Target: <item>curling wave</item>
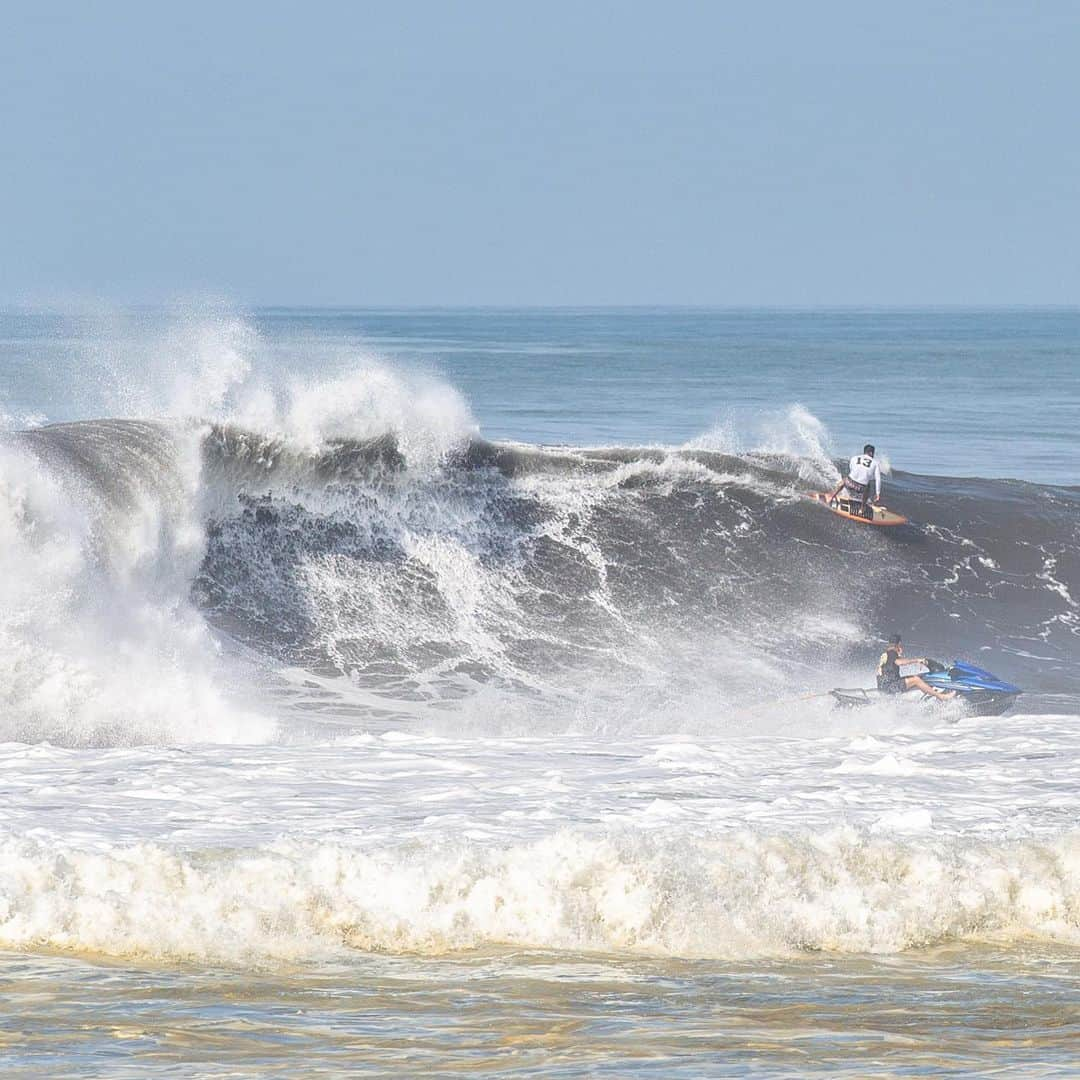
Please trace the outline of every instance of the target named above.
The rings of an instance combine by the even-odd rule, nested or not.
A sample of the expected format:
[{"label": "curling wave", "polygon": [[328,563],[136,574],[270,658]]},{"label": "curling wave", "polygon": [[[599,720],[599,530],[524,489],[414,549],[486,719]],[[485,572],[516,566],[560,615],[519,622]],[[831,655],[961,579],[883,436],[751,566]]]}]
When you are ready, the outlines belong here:
[{"label": "curling wave", "polygon": [[864,663],[879,637],[895,627],[944,655],[993,653],[995,671],[1030,690],[1071,695],[1080,691],[1080,601],[1070,583],[1080,578],[1080,490],[1016,482],[893,475],[888,500],[918,523],[900,537],[847,528],[800,497],[836,477],[832,462],[780,452],[731,454],[703,448],[554,449],[484,442],[459,424],[437,446],[391,427],[364,439],[322,436],[314,443],[224,424],[92,420],[8,435],[0,459],[0,522],[5,534],[0,658],[8,737],[75,741],[266,737],[266,724],[230,709],[222,656],[235,643],[259,664],[292,666],[413,709],[431,703],[447,709],[497,688],[565,714],[569,697],[634,723],[634,712],[664,710],[669,724],[695,700],[738,706]]},{"label": "curling wave", "polygon": [[[835,467],[786,454],[727,454],[701,449],[552,449],[465,441],[433,468],[413,469],[391,439],[335,442],[318,454],[299,457],[251,434],[216,429],[206,441],[207,476],[229,480],[229,493],[209,520],[209,543],[194,589],[203,611],[249,643],[291,663],[393,684],[410,694],[440,696],[440,687],[493,680],[546,689],[601,664],[638,678],[665,667],[697,670],[745,698],[768,665],[772,681],[804,685],[816,670],[856,662],[888,629],[901,628],[944,654],[993,654],[1000,674],[1048,692],[1076,692],[1080,608],[1068,585],[1080,571],[1079,491],[1010,482],[894,476],[889,498],[919,523],[900,538],[846,528],[804,501],[801,493],[834,480]],[[720,671],[701,645],[725,647],[728,663]]]}]

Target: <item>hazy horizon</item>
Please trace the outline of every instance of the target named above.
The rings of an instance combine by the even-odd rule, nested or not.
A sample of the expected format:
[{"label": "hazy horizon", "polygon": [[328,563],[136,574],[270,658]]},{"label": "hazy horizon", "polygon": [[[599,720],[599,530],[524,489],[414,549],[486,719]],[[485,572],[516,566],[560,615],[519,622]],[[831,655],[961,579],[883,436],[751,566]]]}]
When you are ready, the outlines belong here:
[{"label": "hazy horizon", "polygon": [[113,301],[72,296],[47,302],[19,301],[0,303],[0,312],[11,315],[20,313],[53,314],[72,317],[89,316],[101,311],[130,312],[149,312],[166,315],[179,310],[222,309],[236,313],[291,312],[501,312],[555,311],[574,312],[654,312],[663,311],[800,314],[889,313],[951,314],[1038,313],[1080,313],[1080,303],[912,304],[770,304],[650,303],[453,303],[299,303],[277,302],[238,303],[226,298],[167,298],[151,301]]}]

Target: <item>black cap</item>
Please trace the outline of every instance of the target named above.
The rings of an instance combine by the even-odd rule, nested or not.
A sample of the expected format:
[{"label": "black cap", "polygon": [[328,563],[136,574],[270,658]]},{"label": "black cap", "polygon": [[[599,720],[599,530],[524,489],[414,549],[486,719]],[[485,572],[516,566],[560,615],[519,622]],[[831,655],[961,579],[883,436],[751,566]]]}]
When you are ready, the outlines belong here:
[{"label": "black cap", "polygon": [[889,637],[888,642],[891,645],[898,645],[902,643],[901,635],[897,634],[894,634]]},{"label": "black cap", "polygon": [[870,444],[865,444],[864,446],[863,453],[873,456],[875,453],[875,449],[874,445]]}]

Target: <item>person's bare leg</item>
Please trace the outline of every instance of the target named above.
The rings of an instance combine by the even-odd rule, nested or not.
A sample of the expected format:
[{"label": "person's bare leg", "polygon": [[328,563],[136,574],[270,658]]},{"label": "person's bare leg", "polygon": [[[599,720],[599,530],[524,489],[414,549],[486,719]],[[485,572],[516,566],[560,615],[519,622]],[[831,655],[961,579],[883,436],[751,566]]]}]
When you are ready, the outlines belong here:
[{"label": "person's bare leg", "polygon": [[941,691],[925,682],[920,676],[909,676],[905,678],[905,687],[908,689],[916,688],[928,695],[933,696],[941,700],[951,700],[957,696],[956,691]]}]

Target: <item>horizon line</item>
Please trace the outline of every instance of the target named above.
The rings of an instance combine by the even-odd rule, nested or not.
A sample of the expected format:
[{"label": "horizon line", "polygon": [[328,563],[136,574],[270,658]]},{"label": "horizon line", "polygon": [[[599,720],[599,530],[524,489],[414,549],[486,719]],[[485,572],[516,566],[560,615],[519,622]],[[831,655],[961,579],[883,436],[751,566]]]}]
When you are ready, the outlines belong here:
[{"label": "horizon line", "polygon": [[204,302],[208,307],[226,306],[241,312],[407,312],[526,312],[557,311],[582,313],[597,312],[709,312],[803,314],[864,313],[868,314],[939,313],[1080,313],[1080,304],[1048,303],[877,303],[795,304],[591,303],[572,304],[542,303],[241,303],[219,296],[182,296],[171,300],[129,302],[73,298],[68,306],[58,303],[0,302],[0,314],[45,313],[75,315],[101,306],[123,310],[147,310],[162,311]]}]

